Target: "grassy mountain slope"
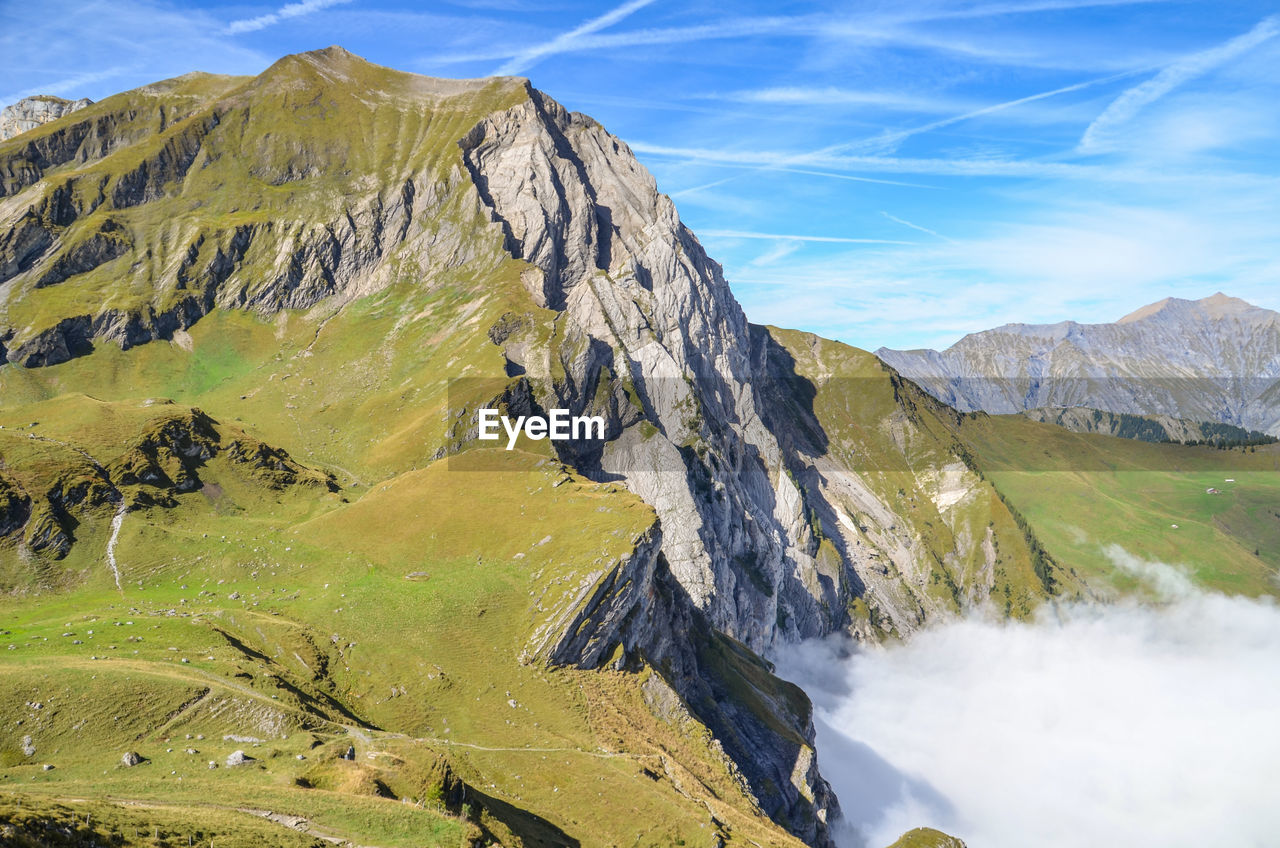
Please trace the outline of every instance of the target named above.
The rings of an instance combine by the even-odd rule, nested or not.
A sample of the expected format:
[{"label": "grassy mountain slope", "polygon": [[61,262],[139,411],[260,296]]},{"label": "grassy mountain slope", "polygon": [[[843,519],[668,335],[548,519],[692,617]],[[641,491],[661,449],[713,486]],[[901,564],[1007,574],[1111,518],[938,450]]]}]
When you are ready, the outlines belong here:
[{"label": "grassy mountain slope", "polygon": [[[704,646],[689,668],[657,668],[639,654],[612,671],[546,663],[563,625],[607,662],[622,659],[594,597],[653,561],[653,511],[616,484],[591,484],[554,460],[545,442],[488,455],[471,471],[464,456],[443,459],[458,407],[488,401],[509,378],[489,331],[513,314],[529,337],[554,347],[554,313],[534,306],[519,278],[528,266],[502,251],[502,234],[474,208],[463,218],[457,141],[478,118],[526,90],[512,80],[439,88],[331,53],[322,61],[291,57],[253,81],[189,77],[109,100],[0,148],[14,162],[40,162],[39,174],[14,167],[13,198],[71,197],[69,212],[16,220],[1,294],[11,359],[37,367],[0,366],[0,511],[27,513],[0,537],[0,622],[9,702],[0,711],[0,785],[21,786],[34,806],[108,797],[133,801],[128,819],[166,823],[178,809],[237,833],[254,831],[241,808],[305,818],[314,830],[381,846],[497,841],[507,844],[799,844],[780,825],[792,812],[761,808],[762,789],[729,757],[787,736],[802,750],[808,699],[771,675],[764,662],[692,617],[680,639]],[[79,476],[100,482],[93,495],[58,507],[68,544],[56,551],[31,545],[34,509]],[[175,415],[192,431],[158,453],[146,435]],[[686,701],[667,680],[694,672],[715,684],[696,702]],[[413,177],[414,212],[386,213],[397,202],[380,188]],[[268,468],[237,460],[233,443],[265,446]],[[376,93],[375,103],[315,101],[319,91]],[[81,250],[74,266],[63,259],[106,231],[125,248]],[[276,479],[279,450],[301,459],[287,485]],[[141,443],[161,476],[133,481]],[[450,395],[449,380],[474,376],[473,397]],[[331,263],[330,237],[364,264]],[[734,740],[733,728],[760,721],[762,737]],[[715,696],[732,690],[737,719],[727,720]],[[191,442],[209,443],[199,463],[183,462]],[[195,157],[171,156],[189,136],[199,140]],[[255,762],[227,768],[224,758],[242,748]],[[140,767],[117,767],[126,749],[147,758]],[[45,277],[54,266],[77,271],[62,281]],[[315,163],[348,163],[305,174]]]},{"label": "grassy mountain slope", "polygon": [[463,175],[457,141],[481,118],[526,96],[520,81],[438,82],[381,68],[335,49],[285,58],[252,80],[192,75],[119,95],[0,145],[0,172],[8,171],[0,214],[11,228],[0,248],[0,282],[11,280],[0,305],[0,325],[8,324],[10,357],[32,366],[63,361],[105,337],[127,347],[185,329],[219,303],[271,311],[281,306],[308,307],[336,292],[368,291],[405,278],[418,282],[465,260],[473,273],[492,263],[501,244],[493,244],[487,262],[467,251],[450,263],[433,263],[432,247],[457,240],[465,227],[483,229],[461,192],[448,191]]},{"label": "grassy mountain slope", "polygon": [[1144,443],[1096,434],[1081,434],[1014,416],[977,415],[965,416],[957,433],[971,448],[984,472],[1025,516],[1055,558],[1076,568],[1092,585],[1124,591],[1144,588],[1141,580],[1117,567],[1113,544],[1141,559],[1184,566],[1196,583],[1223,591],[1252,595],[1277,593],[1280,568],[1280,474],[1280,452],[1272,445],[1224,450],[1210,447]]},{"label": "grassy mountain slope", "polygon": [[[86,535],[56,567],[76,574],[80,588],[70,594],[29,591],[4,603],[5,679],[3,781],[44,797],[111,797],[207,809],[260,809],[307,818],[323,830],[382,845],[456,844],[482,831],[507,843],[549,844],[623,837],[646,844],[711,844],[717,830],[780,845],[788,840],[758,812],[703,727],[689,716],[660,721],[645,704],[647,673],[556,670],[521,660],[538,625],[571,594],[599,579],[599,566],[630,555],[653,519],[647,507],[616,489],[572,478],[534,455],[503,455],[507,471],[451,471],[445,462],[386,481],[352,504],[335,495],[277,503],[213,465],[202,470],[205,490],[177,496],[177,507],[154,506],[127,513],[117,549],[123,588],[117,591],[101,563],[101,539]],[[464,517],[479,509],[497,519],[482,535]],[[491,475],[491,489],[455,484],[472,472]],[[125,750],[137,750],[148,762],[127,770],[117,766]],[[256,760],[248,766],[225,767],[224,758],[240,748]],[[355,760],[340,759],[350,744]]]},{"label": "grassy mountain slope", "polygon": [[[748,392],[710,369],[697,396],[654,328],[704,294],[732,302],[725,288],[646,290],[643,203],[603,219],[596,204],[529,204],[515,191],[508,221],[480,198],[489,184],[459,144],[478,123],[516,103],[529,120],[509,139],[503,119],[481,140],[499,152],[548,142],[552,107],[518,80],[448,82],[395,73],[333,49],[286,58],[255,79],[191,75],[114,97],[0,145],[0,363],[0,512],[0,788],[23,791],[23,810],[0,805],[0,822],[65,822],[79,808],[109,828],[295,843],[330,835],[379,846],[476,844],[799,845],[798,833],[821,845],[829,810],[815,765],[808,700],[745,646],[714,629],[669,568],[659,513],[607,473],[589,479],[542,440],[509,452],[479,448],[469,429],[477,405],[529,403],[528,374],[610,413],[628,450],[681,430],[653,502],[690,483],[689,514],[723,501],[738,452],[778,439],[780,463],[752,477],[753,515],[719,514],[722,535],[787,520],[788,558],[816,563],[791,573],[826,621],[865,637],[904,636],[931,619],[992,603],[1007,615],[1026,616],[1049,596],[1131,588],[1100,551],[1111,536],[1142,557],[1195,552],[1206,583],[1261,591],[1274,566],[1266,448],[1245,456],[1260,477],[1202,505],[1166,467],[1208,476],[1223,453],[1075,435],[1047,425],[956,414],[865,352],[795,331],[751,327],[739,341],[733,311],[689,312],[712,338],[765,398],[749,443],[712,431],[710,400]],[[571,217],[585,243],[636,250],[630,278],[614,280],[595,255],[572,292],[513,248],[512,219],[537,250],[553,253],[535,225],[548,210]],[[723,574],[736,597],[783,633],[799,606],[759,604],[790,589],[744,553]],[[663,434],[651,407],[674,385],[689,423]],[[586,336],[545,303],[601,304]],[[571,118],[553,146],[606,142],[587,119]],[[1160,548],[1159,522],[1196,508],[1178,547]],[[1066,492],[1096,537],[1082,539],[1054,508]],[[672,260],[698,253],[668,206]],[[646,358],[656,379],[644,388],[625,369]],[[1066,470],[1028,472],[1047,456]],[[628,332],[644,343],[609,349]],[[603,156],[591,168],[628,165]],[[228,767],[236,749],[253,761]],[[145,762],[121,767],[126,750]]]}]

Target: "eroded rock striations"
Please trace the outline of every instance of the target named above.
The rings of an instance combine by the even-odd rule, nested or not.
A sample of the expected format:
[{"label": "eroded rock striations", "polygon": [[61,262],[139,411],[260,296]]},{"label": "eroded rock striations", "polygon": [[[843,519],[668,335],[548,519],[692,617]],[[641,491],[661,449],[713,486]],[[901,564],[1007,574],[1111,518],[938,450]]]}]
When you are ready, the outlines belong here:
[{"label": "eroded rock striations", "polygon": [[[507,352],[535,380],[563,372],[554,389],[556,403],[575,410],[587,408],[603,375],[631,384],[640,404],[612,417],[610,441],[600,455],[580,458],[592,473],[619,477],[657,509],[663,522],[664,552],[678,581],[718,627],[759,648],[769,642],[782,603],[794,610],[795,630],[806,636],[828,631],[837,623],[823,618],[821,604],[838,605],[838,597],[813,596],[802,584],[801,573],[813,569],[799,489],[787,474],[776,439],[759,417],[755,386],[763,364],[753,357],[747,322],[720,272],[627,147],[587,117],[572,114],[532,88],[526,101],[479,124],[462,142],[473,178],[503,229],[509,251],[536,267],[523,278],[537,304],[563,313],[563,341],[558,348]],[[751,585],[750,571],[767,590]]]}]

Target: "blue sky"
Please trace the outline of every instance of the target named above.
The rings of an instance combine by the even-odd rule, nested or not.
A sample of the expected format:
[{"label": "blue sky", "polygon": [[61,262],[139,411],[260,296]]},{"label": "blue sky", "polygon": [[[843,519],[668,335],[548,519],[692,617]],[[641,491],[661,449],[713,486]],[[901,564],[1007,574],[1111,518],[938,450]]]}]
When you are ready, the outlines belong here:
[{"label": "blue sky", "polygon": [[1220,290],[1275,309],[1280,300],[1280,5],[1267,3],[1082,0],[905,0],[893,2],[723,4],[690,0],[632,0],[616,3],[461,0],[420,4],[375,0],[179,4],[151,0],[0,2],[0,102],[39,92],[96,98],[190,70],[255,74],[281,55],[336,43],[383,65],[439,76],[523,75],[570,108],[590,114],[629,143],[725,272],[751,320],[812,330],[863,347],[947,346],[965,333],[1008,322],[1108,321],[1164,296],[1201,297]]}]

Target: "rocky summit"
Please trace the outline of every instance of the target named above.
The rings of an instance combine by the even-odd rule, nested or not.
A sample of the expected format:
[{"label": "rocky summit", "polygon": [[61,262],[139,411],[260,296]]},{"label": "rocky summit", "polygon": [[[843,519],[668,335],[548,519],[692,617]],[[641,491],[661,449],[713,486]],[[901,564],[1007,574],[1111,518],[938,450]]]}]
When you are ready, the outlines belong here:
[{"label": "rocky summit", "polygon": [[14,104],[5,107],[0,113],[0,142],[55,120],[89,105],[93,102],[85,97],[74,101],[50,95],[38,95],[25,98]]},{"label": "rocky summit", "polygon": [[[1096,550],[1058,522],[1041,486],[1020,486],[1018,450],[1119,462],[1138,443],[955,411],[867,352],[801,332],[750,324],[717,266],[625,143],[519,78],[444,81],[390,70],[334,47],[283,58],[255,78],[193,73],[106,98],[0,144],[0,603],[8,644],[0,712],[55,764],[47,779],[68,798],[170,798],[204,833],[245,840],[286,820],[294,836],[372,844],[497,844],[830,845],[841,806],[822,774],[810,700],[765,658],[782,645],[820,636],[866,641],[908,637],[931,621],[976,609],[1027,618],[1047,599],[1100,597],[1117,589]],[[604,437],[579,442],[513,436],[512,450],[480,438],[482,410],[530,418],[556,410],[601,421]],[[1274,567],[1250,555],[1263,528],[1248,514],[1207,534],[1202,544],[1233,557],[1206,579],[1265,587]],[[1221,457],[1172,445],[1141,445],[1155,457],[1208,465]],[[34,755],[0,737],[0,773],[18,775]],[[1105,492],[1135,499],[1129,522],[1168,523],[1140,493]],[[1075,476],[1081,502],[1101,496],[1090,478]],[[140,767],[114,771],[120,749],[138,753]],[[229,811],[260,811],[252,826]]]}]

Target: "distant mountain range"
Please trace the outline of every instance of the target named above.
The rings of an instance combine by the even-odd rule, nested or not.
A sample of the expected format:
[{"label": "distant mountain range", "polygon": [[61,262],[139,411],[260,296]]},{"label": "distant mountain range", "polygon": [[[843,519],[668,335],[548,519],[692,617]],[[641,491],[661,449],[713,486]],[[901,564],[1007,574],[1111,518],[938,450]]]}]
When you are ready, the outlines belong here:
[{"label": "distant mountain range", "polygon": [[1011,324],[968,335],[944,351],[879,349],[876,355],[937,398],[963,411],[1018,413],[1040,408],[1083,407],[1117,413],[1172,417],[1194,421],[1214,422],[1280,435],[1280,314],[1219,293],[1199,300],[1165,298],[1109,324],[1081,324],[1071,320],[1049,325]]}]

